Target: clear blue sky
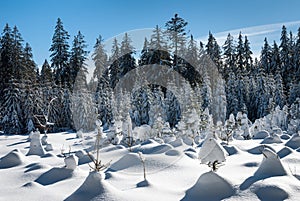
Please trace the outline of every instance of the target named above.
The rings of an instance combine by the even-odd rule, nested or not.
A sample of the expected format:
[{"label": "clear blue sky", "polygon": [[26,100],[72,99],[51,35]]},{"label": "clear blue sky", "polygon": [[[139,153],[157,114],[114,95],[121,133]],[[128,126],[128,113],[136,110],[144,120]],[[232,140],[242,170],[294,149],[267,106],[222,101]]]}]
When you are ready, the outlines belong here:
[{"label": "clear blue sky", "polygon": [[300,21],[300,0],[290,0],[286,1],[280,0],[249,0],[245,1],[239,0],[210,0],[205,1],[195,0],[122,0],[118,1],[114,0],[103,1],[99,0],[54,0],[50,1],[44,0],[6,0],[0,2],[0,25],[1,33],[6,22],[11,26],[17,25],[25,41],[30,43],[33,49],[34,57],[37,64],[41,65],[45,58],[49,57],[48,50],[50,46],[54,28],[57,18],[60,17],[64,24],[65,28],[71,36],[70,45],[73,37],[79,30],[85,35],[90,51],[94,44],[96,37],[100,34],[106,39],[127,31],[134,29],[147,28],[151,28],[157,25],[163,26],[176,12],[189,23],[188,28],[195,37],[199,37],[206,36],[209,30],[214,33],[254,26],[294,21]]}]

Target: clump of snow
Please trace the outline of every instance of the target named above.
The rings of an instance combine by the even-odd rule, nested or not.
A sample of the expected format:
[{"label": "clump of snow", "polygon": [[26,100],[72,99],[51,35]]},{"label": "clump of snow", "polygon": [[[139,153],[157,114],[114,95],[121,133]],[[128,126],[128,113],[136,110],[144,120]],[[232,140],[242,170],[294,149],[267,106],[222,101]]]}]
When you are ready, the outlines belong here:
[{"label": "clump of snow", "polygon": [[185,144],[191,146],[194,144],[194,140],[190,137],[186,136],[187,137],[183,137],[182,139]]},{"label": "clump of snow", "polygon": [[264,130],[257,132],[253,137],[253,139],[263,139],[270,136],[269,132],[265,130]]},{"label": "clump of snow", "polygon": [[275,201],[285,200],[289,198],[289,194],[284,190],[276,186],[275,186],[267,185],[269,186],[264,186],[258,187],[254,189],[254,192],[260,200],[264,200]]},{"label": "clump of snow", "polygon": [[48,144],[47,139],[48,137],[45,133],[41,139],[42,146],[43,145],[47,145]]},{"label": "clump of snow", "polygon": [[14,150],[10,152],[6,155],[0,159],[0,167],[1,169],[5,168],[9,168],[17,166],[22,164],[25,158],[25,156],[17,149]]},{"label": "clump of snow", "polygon": [[81,150],[80,150],[76,152],[75,155],[76,156],[78,157],[78,165],[80,165],[92,162],[91,157],[90,159],[91,156],[93,159],[93,157],[91,154],[90,158],[89,156],[86,154]]},{"label": "clump of snow", "polygon": [[286,146],[287,146],[293,149],[298,149],[296,148],[300,147],[300,137],[299,133],[295,133],[297,134],[294,134],[291,138],[286,144]]},{"label": "clump of snow", "polygon": [[151,185],[149,181],[148,180],[144,180],[140,182],[136,185],[138,188],[145,187],[149,187]]},{"label": "clump of snow", "polygon": [[285,147],[283,148],[279,151],[278,151],[277,155],[281,158],[283,158],[288,155],[292,153],[294,151],[292,149],[288,147]]},{"label": "clump of snow", "polygon": [[273,152],[277,152],[270,146],[266,145],[261,145],[257,146],[248,150],[247,151],[252,154],[262,154],[263,150],[266,148],[267,148],[273,151]]},{"label": "clump of snow", "polygon": [[169,150],[173,148],[171,145],[167,144],[161,144],[155,143],[157,144],[150,144],[138,147],[135,149],[133,150],[136,152],[142,152],[144,154],[159,154],[164,153]]},{"label": "clump of snow", "polygon": [[280,128],[273,128],[273,131],[272,129],[273,134],[282,135],[283,133],[282,129]]},{"label": "clump of snow", "polygon": [[204,200],[215,201],[224,199],[230,197],[235,194],[235,191],[232,185],[226,180],[220,176],[216,173],[211,171],[206,173],[202,174],[197,181],[196,184],[186,191],[186,193],[182,201],[199,200]]},{"label": "clump of snow", "polygon": [[216,161],[220,162],[224,162],[226,160],[225,158],[227,154],[226,150],[213,138],[209,138],[211,139],[206,139],[202,145],[202,146],[199,153],[199,158],[201,159],[201,163],[205,164],[208,163],[212,163]]},{"label": "clump of snow", "polygon": [[140,139],[138,140],[144,141],[151,137],[151,128],[152,130],[151,126],[147,125],[143,125],[138,127],[138,126],[134,128],[132,132],[135,139]]},{"label": "clump of snow", "polygon": [[141,166],[141,164],[140,159],[138,154],[134,153],[129,153],[125,155],[124,156],[114,163],[109,167],[109,170],[116,171],[124,170],[130,168],[142,167]]},{"label": "clump of snow", "polygon": [[291,137],[287,134],[283,134],[279,137],[283,140],[289,140],[290,138]]},{"label": "clump of snow", "polygon": [[281,161],[276,153],[271,150],[272,149],[265,148],[262,152],[264,156],[264,157],[259,167],[255,173],[254,176],[256,176],[260,178],[265,178],[273,176],[280,176],[287,175],[287,173],[282,164]]},{"label": "clump of snow", "polygon": [[178,150],[172,149],[170,150],[166,152],[165,151],[165,155],[170,156],[179,156],[180,154],[180,152]]},{"label": "clump of snow", "polygon": [[239,153],[240,152],[238,148],[232,145],[223,145],[223,147],[227,152],[229,155],[234,155]]},{"label": "clump of snow", "polygon": [[167,143],[172,142],[176,140],[176,138],[174,134],[165,134],[163,137],[164,142]]},{"label": "clump of snow", "polygon": [[30,146],[29,152],[27,153],[28,157],[30,155],[34,155],[43,156],[45,153],[45,151],[42,146],[40,139],[40,133],[41,132],[37,131],[33,133],[31,137]]},{"label": "clump of snow", "polygon": [[78,130],[80,131],[77,131],[76,136],[76,138],[83,138],[83,134],[82,130]]},{"label": "clump of snow", "polygon": [[75,156],[73,155],[71,155],[67,157],[64,159],[66,169],[75,170],[77,166],[78,162],[78,158]]},{"label": "clump of snow", "polygon": [[267,137],[260,143],[263,144],[267,144],[278,143],[282,143],[281,139],[280,138],[277,134],[273,134],[275,135]]},{"label": "clump of snow", "polygon": [[93,171],[95,172],[90,172],[88,176],[81,186],[71,195],[66,199],[64,200],[68,201],[72,201],[93,200],[124,200],[124,198],[122,198],[122,199],[118,197],[118,190],[116,189],[104,180],[102,175],[100,174],[102,173],[97,172]]},{"label": "clump of snow", "polygon": [[53,151],[53,149],[52,144],[47,144],[45,148],[46,151]]}]

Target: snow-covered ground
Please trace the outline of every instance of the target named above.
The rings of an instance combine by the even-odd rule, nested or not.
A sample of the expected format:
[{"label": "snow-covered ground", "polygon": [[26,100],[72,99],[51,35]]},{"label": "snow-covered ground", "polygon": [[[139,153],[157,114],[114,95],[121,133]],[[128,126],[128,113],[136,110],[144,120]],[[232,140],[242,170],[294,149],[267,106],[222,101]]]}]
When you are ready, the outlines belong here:
[{"label": "snow-covered ground", "polygon": [[[202,146],[194,147],[187,145],[180,139],[166,144],[152,140],[148,140],[142,144],[134,146],[131,152],[122,145],[109,145],[102,148],[100,154],[102,163],[111,162],[110,167],[101,173],[93,172],[88,164],[89,158],[83,149],[89,149],[94,145],[95,133],[83,134],[83,138],[76,138],[76,133],[56,133],[48,134],[47,143],[52,145],[53,150],[45,151],[46,145],[42,145],[42,151],[39,143],[31,146],[37,150],[29,150],[30,144],[27,136],[20,135],[0,136],[0,200],[29,200],[33,201],[38,200],[48,201],[59,200],[128,200],[132,201],[175,200],[284,200],[300,200],[300,148],[300,137],[295,135],[291,142],[292,135],[276,136],[274,140],[268,138],[266,146],[260,143],[265,139],[245,140],[235,140],[226,145],[216,145],[219,151],[226,150],[226,161],[214,172],[198,158]],[[146,182],[143,176],[143,167],[138,152],[142,153],[145,158],[146,174]],[[76,155],[65,160],[63,155],[68,156],[69,152]],[[74,163],[78,163],[78,167],[74,167]]]}]

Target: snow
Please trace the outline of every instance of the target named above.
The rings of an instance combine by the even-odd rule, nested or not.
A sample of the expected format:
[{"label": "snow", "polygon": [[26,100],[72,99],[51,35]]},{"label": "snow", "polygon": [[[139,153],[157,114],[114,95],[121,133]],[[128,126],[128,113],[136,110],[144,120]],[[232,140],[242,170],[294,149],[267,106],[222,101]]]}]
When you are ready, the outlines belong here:
[{"label": "snow", "polygon": [[298,149],[296,148],[300,147],[300,137],[299,133],[295,134],[291,137],[291,139],[286,143],[286,147],[287,146],[293,149]]},{"label": "snow", "polygon": [[[196,148],[186,144],[179,138],[166,143],[152,139],[143,142],[132,147],[132,151],[122,145],[107,145],[100,148],[100,159],[103,164],[110,162],[110,166],[103,172],[93,172],[89,165],[94,166],[85,150],[90,150],[94,147],[96,132],[84,133],[83,138],[76,138],[77,133],[49,133],[47,140],[52,146],[53,150],[49,150],[42,155],[25,155],[30,149],[31,142],[27,140],[28,136],[22,135],[12,135],[8,136],[0,135],[0,173],[1,177],[0,190],[0,200],[41,200],[45,201],[60,200],[103,200],[107,201],[116,200],[144,201],[161,200],[218,200],[222,199],[231,200],[298,200],[300,196],[300,177],[297,171],[300,161],[300,153],[287,145],[291,145],[288,140],[284,140],[280,143],[274,143],[265,145],[261,144],[264,139],[244,140],[233,140],[227,145],[211,138],[206,140]],[[205,162],[216,159],[224,161],[215,173],[205,164],[199,163],[202,158]],[[139,156],[139,150],[145,159],[146,181],[143,176],[143,165]],[[70,153],[64,158],[61,154],[61,147],[70,147]],[[291,139],[296,143],[298,138],[296,134]],[[42,149],[48,145],[41,145]]]},{"label": "snow", "polygon": [[226,180],[214,172],[209,172],[202,174],[197,181],[196,184],[186,191],[185,197],[181,200],[185,201],[194,200],[205,200],[216,201],[224,199],[234,195],[235,191],[232,185]]},{"label": "snow", "polygon": [[227,159],[225,159],[227,153],[225,149],[213,138],[209,138],[211,139],[206,139],[201,148],[199,154],[199,158],[201,159],[201,163],[205,164],[208,163],[213,163],[214,161],[223,162]]},{"label": "snow", "polygon": [[263,139],[270,136],[269,132],[264,130],[257,132],[253,137],[253,139]]}]

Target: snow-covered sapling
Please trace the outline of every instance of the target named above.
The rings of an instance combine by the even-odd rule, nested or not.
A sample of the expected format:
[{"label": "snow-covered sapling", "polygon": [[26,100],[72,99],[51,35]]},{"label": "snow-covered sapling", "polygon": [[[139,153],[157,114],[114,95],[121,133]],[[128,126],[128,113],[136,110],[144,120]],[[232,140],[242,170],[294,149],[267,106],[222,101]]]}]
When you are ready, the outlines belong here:
[{"label": "snow-covered sapling", "polygon": [[140,152],[138,152],[141,162],[143,166],[143,169],[144,181],[146,181],[146,172],[145,163],[145,159],[144,155]]},{"label": "snow-covered sapling", "polygon": [[201,161],[201,163],[206,164],[210,167],[211,167],[213,171],[216,171],[221,164],[223,162],[226,160],[225,158],[227,154],[226,150],[213,138],[210,138],[205,140],[201,148],[199,153],[199,157]]},{"label": "snow-covered sapling", "polygon": [[87,154],[93,163],[94,164],[93,168],[89,163],[90,168],[95,171],[99,172],[107,168],[110,164],[110,162],[106,164],[102,164],[101,160],[100,159],[100,141],[103,137],[103,133],[102,122],[99,120],[96,121],[97,130],[97,134],[96,138],[95,145],[96,158],[94,158],[88,151]]}]

